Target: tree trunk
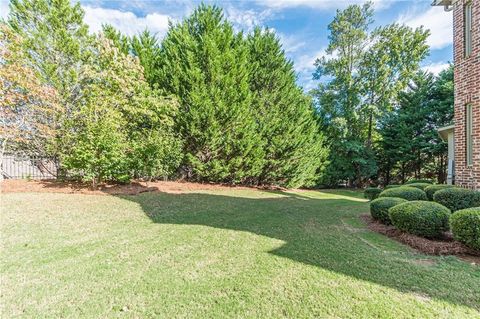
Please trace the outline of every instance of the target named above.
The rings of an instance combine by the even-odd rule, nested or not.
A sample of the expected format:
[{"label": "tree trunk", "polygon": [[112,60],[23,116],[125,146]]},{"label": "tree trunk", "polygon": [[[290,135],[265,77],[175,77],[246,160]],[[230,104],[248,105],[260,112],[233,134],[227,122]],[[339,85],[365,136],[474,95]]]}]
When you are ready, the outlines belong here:
[{"label": "tree trunk", "polygon": [[370,148],[372,143],[372,135],[373,117],[373,112],[374,111],[370,110],[368,126],[368,132],[367,143],[367,147]]}]

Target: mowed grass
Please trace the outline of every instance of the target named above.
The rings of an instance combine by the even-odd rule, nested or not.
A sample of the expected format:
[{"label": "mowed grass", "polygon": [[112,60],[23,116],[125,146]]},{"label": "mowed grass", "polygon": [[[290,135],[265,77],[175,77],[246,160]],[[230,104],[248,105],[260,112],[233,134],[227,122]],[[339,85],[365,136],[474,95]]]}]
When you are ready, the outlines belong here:
[{"label": "mowed grass", "polygon": [[381,235],[368,231],[358,216],[368,211],[368,205],[357,192],[342,191],[271,192],[250,190],[231,190],[181,194],[149,193],[124,197],[61,194],[1,194],[1,317],[52,318],[285,318],[480,318],[480,268],[453,257],[438,257],[422,255]]}]

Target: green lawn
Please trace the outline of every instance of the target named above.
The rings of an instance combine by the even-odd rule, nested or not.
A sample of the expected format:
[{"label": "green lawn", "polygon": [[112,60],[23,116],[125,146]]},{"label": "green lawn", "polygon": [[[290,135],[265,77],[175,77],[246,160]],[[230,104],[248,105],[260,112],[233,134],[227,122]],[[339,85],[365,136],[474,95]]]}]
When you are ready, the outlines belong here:
[{"label": "green lawn", "polygon": [[357,216],[368,211],[368,204],[355,192],[314,191],[289,193],[237,190],[179,194],[149,193],[124,197],[61,194],[1,194],[1,317],[49,318],[62,317],[102,318],[109,317],[136,318],[155,317],[176,318],[480,318],[480,267],[461,261],[454,257],[436,257],[419,254],[396,242],[367,230]]}]

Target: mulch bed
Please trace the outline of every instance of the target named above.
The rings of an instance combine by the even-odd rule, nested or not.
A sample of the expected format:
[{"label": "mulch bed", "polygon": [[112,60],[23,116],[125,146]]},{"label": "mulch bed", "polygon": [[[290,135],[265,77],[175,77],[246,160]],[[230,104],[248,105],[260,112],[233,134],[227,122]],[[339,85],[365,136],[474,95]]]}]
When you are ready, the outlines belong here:
[{"label": "mulch bed", "polygon": [[360,217],[367,225],[370,230],[387,236],[393,239],[409,246],[414,249],[426,254],[435,255],[455,255],[470,262],[480,265],[480,252],[467,247],[461,243],[454,240],[451,233],[444,233],[443,238],[433,239],[429,239],[406,233],[403,232],[390,225],[383,224],[375,220],[369,214],[365,214]]},{"label": "mulch bed", "polygon": [[147,183],[143,181],[133,181],[129,184],[107,183],[100,185],[95,189],[92,189],[91,184],[74,181],[40,180],[4,180],[0,182],[0,193],[44,192],[51,193],[59,193],[97,195],[135,195],[146,192],[161,192],[177,194],[201,190],[204,191],[215,190],[250,189],[273,190],[282,190],[281,188],[273,187],[250,187],[203,183],[196,183],[180,181],[155,181]]}]

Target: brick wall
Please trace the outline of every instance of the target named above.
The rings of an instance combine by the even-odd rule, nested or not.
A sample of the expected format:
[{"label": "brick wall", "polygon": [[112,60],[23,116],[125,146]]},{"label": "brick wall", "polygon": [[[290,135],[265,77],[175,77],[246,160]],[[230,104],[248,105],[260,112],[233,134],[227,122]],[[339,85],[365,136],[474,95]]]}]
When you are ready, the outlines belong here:
[{"label": "brick wall", "polygon": [[[471,0],[473,15],[472,54],[467,58],[465,58],[464,51],[464,5],[468,0],[460,0],[455,4],[453,13],[454,27],[454,53],[455,73],[454,77],[455,87],[455,160],[456,184],[460,186],[469,188],[480,189],[480,0]],[[466,164],[466,121],[465,112],[467,104],[471,104],[473,112],[473,165],[469,167]]]}]

